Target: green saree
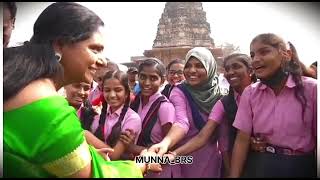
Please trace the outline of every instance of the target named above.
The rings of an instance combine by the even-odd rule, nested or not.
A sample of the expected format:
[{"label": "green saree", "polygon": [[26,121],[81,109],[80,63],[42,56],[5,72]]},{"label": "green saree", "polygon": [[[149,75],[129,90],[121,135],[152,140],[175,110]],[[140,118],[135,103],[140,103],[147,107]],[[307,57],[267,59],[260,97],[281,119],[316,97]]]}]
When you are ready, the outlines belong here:
[{"label": "green saree", "polygon": [[91,146],[86,143],[81,125],[75,111],[62,96],[58,96],[47,97],[10,111],[4,112],[4,177],[67,177],[79,171],[91,162],[91,167],[92,177],[143,177],[140,170],[133,161],[107,161]]}]

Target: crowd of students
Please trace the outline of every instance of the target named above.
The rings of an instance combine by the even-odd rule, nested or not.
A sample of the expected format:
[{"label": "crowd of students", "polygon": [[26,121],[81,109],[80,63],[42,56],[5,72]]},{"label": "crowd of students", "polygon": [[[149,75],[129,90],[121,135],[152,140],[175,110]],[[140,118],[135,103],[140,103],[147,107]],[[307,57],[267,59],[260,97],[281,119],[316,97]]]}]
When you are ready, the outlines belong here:
[{"label": "crowd of students", "polygon": [[[207,178],[238,177],[316,177],[317,111],[317,99],[316,62],[308,69],[300,60],[293,44],[272,33],[258,34],[250,43],[250,55],[234,52],[223,59],[224,75],[230,86],[227,95],[221,92],[217,70],[217,63],[211,51],[204,47],[194,47],[186,55],[184,60],[174,60],[165,67],[161,60],[154,58],[148,58],[140,63],[137,68],[131,68],[126,72],[119,70],[116,63],[105,60],[101,53],[104,47],[102,28],[105,24],[95,13],[76,3],[53,3],[42,12],[34,24],[34,33],[30,41],[21,46],[4,48],[4,177],[107,177],[190,178],[194,177]],[[135,156],[167,156],[171,159],[190,154],[193,158],[192,164],[172,164],[140,163],[134,162]],[[8,44],[10,37],[4,28],[4,45]],[[16,10],[4,12],[11,15],[11,19],[15,17]],[[14,20],[4,22],[4,27],[9,24],[14,24]],[[60,88],[64,88],[64,96],[58,93]]]}]

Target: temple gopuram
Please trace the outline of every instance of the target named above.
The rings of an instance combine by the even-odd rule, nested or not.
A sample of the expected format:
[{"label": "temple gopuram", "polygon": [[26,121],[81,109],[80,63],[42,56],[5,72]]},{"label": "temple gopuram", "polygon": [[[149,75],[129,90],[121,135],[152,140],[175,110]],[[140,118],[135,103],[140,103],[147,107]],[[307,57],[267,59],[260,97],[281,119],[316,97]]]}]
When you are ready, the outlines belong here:
[{"label": "temple gopuram", "polygon": [[[154,41],[153,46],[151,50],[144,50],[144,57],[155,57],[163,61],[164,64],[166,65],[171,61],[175,59],[184,59],[188,51],[194,47],[207,47],[213,54],[218,63],[218,73],[223,72],[222,64],[223,52],[221,48],[216,48],[213,40],[210,36],[211,31],[210,26],[206,19],[206,13],[203,9],[201,2],[168,2],[165,4],[165,8],[159,21],[157,33],[156,37]],[[134,59],[131,60],[135,61]]]}]

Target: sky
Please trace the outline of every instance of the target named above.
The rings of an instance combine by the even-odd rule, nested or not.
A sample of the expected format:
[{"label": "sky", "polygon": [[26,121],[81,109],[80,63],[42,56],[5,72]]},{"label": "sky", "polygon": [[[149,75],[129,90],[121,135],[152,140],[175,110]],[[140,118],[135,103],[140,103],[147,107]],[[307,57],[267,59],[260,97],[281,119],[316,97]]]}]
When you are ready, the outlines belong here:
[{"label": "sky", "polygon": [[[308,65],[319,59],[319,53],[320,31],[318,19],[320,14],[314,2],[313,4],[302,2],[277,2],[202,2],[203,9],[206,13],[207,22],[210,24],[211,32],[210,36],[214,39],[216,46],[226,43],[231,43],[240,47],[240,51],[249,55],[249,48],[250,42],[257,34],[270,32],[278,34],[285,39],[292,42],[296,47],[301,61]],[[97,13],[105,23],[105,56],[117,63],[130,62],[130,56],[142,56],[144,51],[152,49],[153,42],[156,36],[159,21],[165,6],[165,2],[78,2]],[[30,39],[32,35],[33,24],[39,15],[51,2],[19,2],[15,28],[12,34],[10,46]]]}]

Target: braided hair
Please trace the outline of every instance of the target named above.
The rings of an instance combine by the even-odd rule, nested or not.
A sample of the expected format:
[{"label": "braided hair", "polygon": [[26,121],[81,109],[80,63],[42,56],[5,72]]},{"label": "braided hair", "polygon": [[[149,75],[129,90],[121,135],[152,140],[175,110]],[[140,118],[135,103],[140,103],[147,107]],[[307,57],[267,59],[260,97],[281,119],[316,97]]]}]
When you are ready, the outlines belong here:
[{"label": "braided hair", "polygon": [[[106,141],[106,143],[113,147],[119,139],[121,130],[121,124],[128,109],[130,104],[130,91],[128,83],[128,78],[126,73],[122,71],[118,70],[116,71],[110,71],[105,74],[103,78],[102,87],[104,87],[105,81],[109,79],[114,79],[112,78],[119,80],[121,84],[125,89],[126,95],[126,99],[124,105],[117,123],[114,126],[111,133]],[[107,111],[107,103],[105,99],[103,99],[102,108],[101,114],[99,120],[99,124],[102,123],[104,124],[106,119]],[[101,139],[104,140],[104,138],[102,133],[97,133],[99,134],[95,134]]]}]

